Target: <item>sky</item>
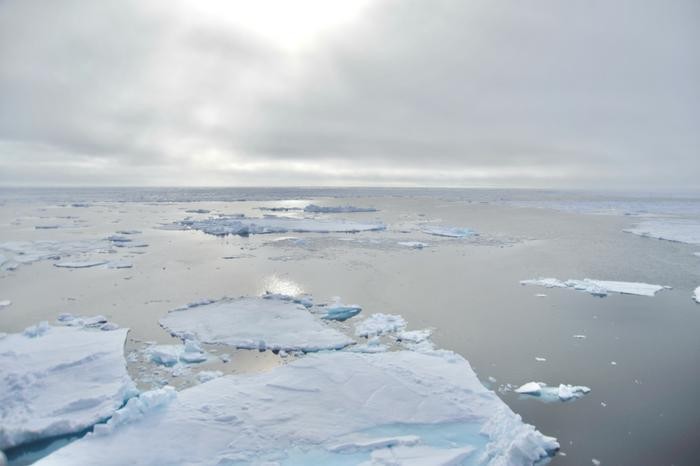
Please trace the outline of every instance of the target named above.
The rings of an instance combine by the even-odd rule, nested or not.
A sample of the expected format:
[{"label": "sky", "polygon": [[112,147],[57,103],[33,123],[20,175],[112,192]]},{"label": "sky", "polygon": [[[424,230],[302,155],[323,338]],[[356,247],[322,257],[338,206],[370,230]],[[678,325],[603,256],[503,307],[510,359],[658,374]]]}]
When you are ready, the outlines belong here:
[{"label": "sky", "polygon": [[700,187],[700,3],[696,0],[349,0],[163,1],[143,0],[0,0],[0,186],[415,186],[682,190]]}]

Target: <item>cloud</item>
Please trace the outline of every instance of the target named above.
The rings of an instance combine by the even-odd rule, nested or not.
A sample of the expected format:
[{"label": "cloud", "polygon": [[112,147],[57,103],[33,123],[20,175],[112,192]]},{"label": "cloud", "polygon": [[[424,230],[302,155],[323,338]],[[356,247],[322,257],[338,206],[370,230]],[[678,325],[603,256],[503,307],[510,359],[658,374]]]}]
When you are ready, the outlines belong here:
[{"label": "cloud", "polygon": [[700,169],[700,85],[700,8],[695,1],[622,1],[525,2],[384,0],[372,3],[358,19],[321,34],[306,49],[292,51],[225,19],[196,14],[186,2],[44,2],[31,0],[0,2],[0,177],[0,183],[51,184],[165,184],[406,185],[582,187],[695,187]]}]

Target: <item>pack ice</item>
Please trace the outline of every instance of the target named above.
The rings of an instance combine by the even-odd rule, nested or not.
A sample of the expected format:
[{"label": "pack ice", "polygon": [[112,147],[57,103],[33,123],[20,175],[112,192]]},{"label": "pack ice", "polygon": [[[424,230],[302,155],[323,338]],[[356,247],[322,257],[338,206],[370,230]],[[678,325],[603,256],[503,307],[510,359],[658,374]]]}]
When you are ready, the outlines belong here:
[{"label": "pack ice", "polygon": [[631,228],[623,230],[625,232],[635,234],[640,236],[691,244],[700,244],[700,221],[687,219],[660,219],[656,220],[649,220],[642,222]]},{"label": "pack ice", "polygon": [[161,325],[174,335],[184,339],[196,339],[205,343],[220,343],[244,349],[262,349],[310,352],[324,350],[340,349],[353,343],[351,339],[327,325],[308,311],[304,305],[281,299],[243,297],[233,299],[229,298],[192,305],[171,311],[160,320]]},{"label": "pack ice", "polygon": [[554,278],[540,278],[536,279],[523,280],[519,283],[523,285],[534,285],[543,286],[549,288],[568,288],[589,293],[595,296],[603,297],[611,293],[627,294],[652,297],[659,291],[668,287],[659,285],[635,282],[608,281],[587,279],[579,280],[572,279],[564,281]]},{"label": "pack ice", "polygon": [[339,220],[327,220],[270,216],[259,218],[240,216],[223,216],[202,220],[185,219],[173,225],[177,228],[198,230],[208,234],[219,236],[234,235],[247,236],[253,234],[286,233],[291,232],[300,233],[304,232],[317,233],[355,233],[359,232],[384,230],[385,226],[380,223],[362,223]]},{"label": "pack ice", "polygon": [[127,329],[104,331],[82,327],[57,327],[44,322],[26,329],[23,333],[0,336],[0,449],[6,449],[44,438],[81,431],[109,417],[134,393],[133,384],[127,373],[123,352]]},{"label": "pack ice", "polygon": [[179,392],[175,398],[172,391],[149,392],[128,402],[136,407],[141,397],[148,396],[163,403],[148,402],[151,407],[146,416],[143,409],[132,409],[124,415],[114,415],[121,422],[109,422],[102,428],[40,460],[38,466],[64,466],[80,464],[121,465],[222,465],[255,464],[299,465],[303,464],[376,465],[479,465],[504,466],[533,465],[559,448],[556,439],[545,436],[526,424],[493,393],[482,386],[466,360],[450,351],[438,351],[428,354],[404,351],[373,354],[327,352],[310,355],[266,373],[225,376]]}]

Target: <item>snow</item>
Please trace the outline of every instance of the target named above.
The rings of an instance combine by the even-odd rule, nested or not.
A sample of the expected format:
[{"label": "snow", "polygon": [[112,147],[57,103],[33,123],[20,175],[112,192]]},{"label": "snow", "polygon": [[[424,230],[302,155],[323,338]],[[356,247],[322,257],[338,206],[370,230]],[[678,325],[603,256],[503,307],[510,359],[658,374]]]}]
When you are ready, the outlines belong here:
[{"label": "snow", "polygon": [[700,221],[696,220],[682,219],[655,219],[642,222],[631,228],[622,231],[645,237],[691,244],[700,244]]},{"label": "snow", "polygon": [[532,465],[550,455],[558,448],[557,440],[542,435],[511,411],[495,394],[482,386],[466,360],[452,352],[442,351],[426,354],[403,351],[375,354],[361,354],[346,352],[328,352],[313,354],[263,373],[224,376],[176,393],[163,391],[154,399],[162,402],[149,409],[135,409],[147,394],[134,399],[105,426],[38,461],[36,466],[63,466],[79,464],[121,465],[206,464],[410,464],[455,465],[467,458],[475,464],[502,466]]},{"label": "snow", "polygon": [[468,228],[464,228],[441,226],[424,226],[421,230],[425,233],[430,235],[454,238],[461,238],[479,235],[474,231]]},{"label": "snow", "polygon": [[355,325],[355,335],[363,337],[369,337],[381,335],[394,332],[401,330],[406,326],[406,322],[402,316],[382,313],[371,314],[371,316]]},{"label": "snow", "polygon": [[545,401],[553,401],[557,400],[562,401],[567,401],[580,398],[590,392],[590,388],[585,386],[576,386],[565,384],[561,384],[557,387],[551,386],[541,382],[529,382],[514,390],[516,393],[529,395],[539,397]]},{"label": "snow", "polygon": [[698,303],[700,303],[700,286],[694,290],[694,292],[693,299]]},{"label": "snow", "polygon": [[414,249],[422,249],[429,246],[429,244],[427,243],[422,242],[418,241],[405,241],[403,242],[399,242],[396,244],[406,247]]},{"label": "snow", "polygon": [[0,449],[5,449],[44,438],[81,431],[111,416],[134,392],[133,383],[127,374],[123,351],[127,329],[104,332],[82,327],[56,327],[43,322],[26,329],[23,333],[7,335],[0,339],[0,443]]},{"label": "snow", "polygon": [[380,223],[362,223],[339,220],[332,221],[326,220],[269,216],[258,218],[254,218],[242,216],[223,216],[199,221],[188,219],[177,222],[173,225],[179,229],[194,230],[199,230],[205,233],[218,236],[235,235],[246,236],[254,234],[285,233],[289,232],[334,233],[354,233],[366,231],[375,231],[384,230],[385,226]]},{"label": "snow", "polygon": [[373,208],[361,207],[349,206],[351,205],[343,206],[321,206],[313,204],[308,204],[304,209],[305,212],[314,213],[348,213],[371,212],[377,212],[377,209]]},{"label": "snow", "polygon": [[161,325],[170,331],[173,335],[186,339],[194,338],[206,343],[220,343],[244,349],[299,351],[309,352],[342,348],[353,343],[351,339],[327,325],[311,313],[302,305],[278,299],[252,298],[227,299],[175,310],[170,312],[160,320]]},{"label": "snow", "polygon": [[519,283],[523,285],[534,285],[543,286],[549,288],[568,288],[589,293],[595,296],[603,297],[610,293],[614,293],[627,294],[653,297],[657,292],[669,287],[652,284],[633,282],[610,281],[586,279],[580,280],[571,279],[566,281],[562,281],[555,278],[540,278],[536,279],[523,280]]}]

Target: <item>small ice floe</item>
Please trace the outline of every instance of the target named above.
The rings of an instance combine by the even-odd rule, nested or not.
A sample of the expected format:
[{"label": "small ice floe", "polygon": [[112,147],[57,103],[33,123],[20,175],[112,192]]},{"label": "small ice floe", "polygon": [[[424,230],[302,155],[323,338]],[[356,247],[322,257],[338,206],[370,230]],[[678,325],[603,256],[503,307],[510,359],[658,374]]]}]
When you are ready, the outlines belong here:
[{"label": "small ice floe", "polygon": [[349,213],[372,212],[377,212],[377,209],[369,207],[357,207],[348,205],[346,206],[321,206],[313,204],[308,204],[304,209],[305,212],[314,213]]},{"label": "small ice floe", "polygon": [[[209,464],[213,459],[218,464],[253,464],[269,459],[284,464],[460,464],[465,461],[476,464],[524,466],[535,464],[553,454],[559,446],[555,439],[541,434],[533,427],[526,424],[494,393],[481,384],[466,360],[451,352],[419,353],[408,351],[361,354],[342,351],[312,354],[264,373],[225,376],[175,393],[171,390],[155,399],[166,401],[134,409],[151,391],[132,400],[106,424],[97,426],[96,431],[54,452],[38,462],[37,466],[80,464],[118,465]],[[133,445],[156,445],[160,448],[134,448]],[[193,432],[197,440],[196,448],[192,448]]]},{"label": "small ice floe", "polygon": [[687,243],[690,244],[700,244],[700,221],[696,220],[682,219],[656,219],[644,221],[638,224],[634,227],[622,231],[641,236],[663,240]]},{"label": "small ice floe", "polygon": [[352,233],[383,230],[387,227],[380,223],[362,223],[339,220],[334,221],[328,220],[267,216],[260,218],[254,218],[242,216],[222,216],[199,221],[188,219],[177,222],[169,227],[176,229],[191,230],[198,230],[208,234],[219,236],[234,235],[247,236],[255,234],[286,233],[290,232],[299,233],[303,232],[318,233]]},{"label": "small ice floe", "polygon": [[184,345],[154,345],[146,348],[144,352],[152,362],[156,364],[171,367],[175,366],[180,363],[191,364],[205,362],[208,358],[207,353],[202,349],[200,344],[194,340],[186,340]]},{"label": "small ice floe", "polygon": [[532,285],[543,286],[549,288],[568,288],[588,293],[595,296],[604,297],[611,293],[617,293],[652,297],[658,292],[669,287],[659,285],[635,282],[608,281],[587,279],[579,280],[570,279],[566,281],[562,281],[555,278],[539,278],[535,279],[523,280],[519,283],[523,285]]},{"label": "small ice floe", "polygon": [[56,267],[63,268],[89,268],[107,264],[109,261],[91,260],[86,260],[82,261],[65,261],[59,262],[52,264]]},{"label": "small ice floe", "polygon": [[587,338],[586,335],[579,334],[575,334],[575,335],[571,336],[576,339],[582,340]]},{"label": "small ice floe", "polygon": [[432,226],[428,225],[421,228],[421,231],[427,234],[438,236],[454,238],[462,238],[474,236],[478,236],[478,233],[472,230],[467,228],[463,228],[442,226]]},{"label": "small ice floe", "polygon": [[160,320],[161,325],[174,335],[186,339],[195,338],[205,343],[220,343],[243,349],[299,351],[310,352],[324,350],[340,349],[353,343],[351,339],[327,325],[307,310],[305,306],[279,299],[251,298],[246,297],[233,299],[228,298],[191,307],[177,309],[170,312]]},{"label": "small ice floe", "polygon": [[[0,268],[3,270],[13,270],[20,264],[27,264],[43,260],[61,260],[67,257],[80,256],[88,254],[100,254],[114,252],[111,242],[104,240],[83,240],[79,241],[17,241],[0,243],[0,251],[4,260],[0,260]],[[72,262],[67,260],[64,262]]]},{"label": "small ice floe", "polygon": [[123,269],[132,268],[133,266],[132,262],[125,260],[113,260],[113,261],[106,262],[105,267],[111,269]]},{"label": "small ice floe", "polygon": [[553,401],[557,400],[562,401],[567,401],[583,397],[586,394],[590,392],[590,388],[585,386],[574,386],[566,384],[561,384],[557,387],[548,385],[540,382],[529,382],[514,390],[516,393],[535,396],[538,397],[544,401]]},{"label": "small ice floe", "polygon": [[191,209],[184,211],[187,213],[206,214],[208,214],[212,211],[208,209],[199,208],[201,209]]},{"label": "small ice floe", "polygon": [[123,352],[127,329],[108,332],[102,332],[82,327],[55,327],[44,322],[26,329],[23,333],[7,335],[0,339],[0,366],[2,374],[0,378],[0,449],[5,449],[42,439],[81,431],[111,416],[127,399],[135,394],[134,384],[127,374]]},{"label": "small ice floe", "polygon": [[537,293],[539,294],[535,294],[536,297],[541,297],[539,298],[547,297],[547,294]]},{"label": "small ice floe", "polygon": [[418,241],[403,241],[397,243],[398,245],[414,249],[422,249],[429,246],[429,244],[427,243],[422,242]]},{"label": "small ice floe", "polygon": [[0,300],[0,309],[10,306],[13,303],[9,300]]},{"label": "small ice floe", "polygon": [[546,358],[540,357],[535,357],[535,360],[538,362],[546,362],[547,360]]},{"label": "small ice floe", "polygon": [[697,287],[694,291],[693,298],[695,302],[700,303],[700,287]]},{"label": "small ice floe", "polygon": [[382,335],[399,331],[404,329],[406,325],[406,321],[401,315],[397,315],[380,313],[370,315],[367,319],[360,322],[355,325],[355,335],[362,337],[370,337]]},{"label": "small ice floe", "polygon": [[322,319],[339,321],[344,321],[359,314],[362,310],[361,306],[354,304],[348,305],[342,304],[339,297],[335,297],[332,303],[324,307],[321,316]]},{"label": "small ice floe", "polygon": [[196,375],[197,379],[200,383],[204,383],[214,379],[224,376],[223,372],[219,371],[201,371]]}]

